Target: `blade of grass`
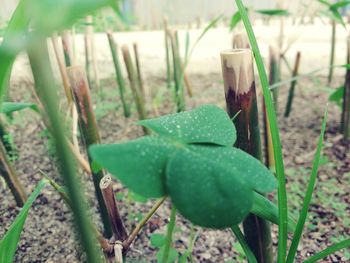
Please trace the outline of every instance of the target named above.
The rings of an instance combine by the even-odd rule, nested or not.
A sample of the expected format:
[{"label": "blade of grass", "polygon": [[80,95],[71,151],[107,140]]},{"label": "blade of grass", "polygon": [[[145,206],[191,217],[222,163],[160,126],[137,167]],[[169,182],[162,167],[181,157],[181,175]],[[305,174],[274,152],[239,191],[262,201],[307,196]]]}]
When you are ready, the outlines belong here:
[{"label": "blade of grass", "polygon": [[242,232],[239,227],[239,226],[235,225],[237,226],[232,226],[231,229],[234,234],[239,242],[247,258],[249,263],[257,263],[257,261],[253,253],[250,249],[246,241]]},{"label": "blade of grass", "polygon": [[266,106],[267,114],[269,121],[273,145],[274,153],[276,164],[276,172],[278,180],[278,196],[279,220],[278,250],[278,262],[283,263],[286,257],[287,240],[288,218],[287,204],[286,181],[284,171],[284,167],[282,151],[277,122],[276,114],[274,108],[273,102],[269,88],[269,83],[263,62],[253,29],[248,17],[246,9],[241,0],[235,0],[238,8],[241,14],[242,20],[245,26],[252,50],[254,54],[264,96]]},{"label": "blade of grass", "polygon": [[325,131],[326,127],[328,113],[328,109],[326,109],[322,125],[322,129],[320,135],[314,159],[313,164],[311,175],[305,196],[302,208],[297,224],[287,258],[287,263],[293,263],[297,250],[301,237],[306,220],[310,203],[311,201],[317,177],[318,169],[320,161],[321,152],[323,144]]},{"label": "blade of grass", "polygon": [[350,239],[346,239],[329,247],[322,251],[316,254],[303,262],[304,263],[313,263],[324,258],[329,255],[338,251],[342,249],[350,247]]},{"label": "blade of grass", "polygon": [[166,263],[168,262],[169,254],[172,242],[176,219],[176,210],[175,206],[172,206],[170,217],[170,221],[167,228],[167,233],[165,243],[164,251],[162,259],[162,263]]}]

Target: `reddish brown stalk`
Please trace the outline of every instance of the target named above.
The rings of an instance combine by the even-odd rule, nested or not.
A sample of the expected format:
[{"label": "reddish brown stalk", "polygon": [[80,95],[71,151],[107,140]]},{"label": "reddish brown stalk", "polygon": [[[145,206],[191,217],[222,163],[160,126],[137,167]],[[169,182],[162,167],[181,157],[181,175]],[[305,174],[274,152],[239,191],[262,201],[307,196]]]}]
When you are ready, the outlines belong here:
[{"label": "reddish brown stalk", "polygon": [[102,194],[106,204],[109,217],[112,226],[112,230],[115,240],[118,241],[124,241],[127,237],[127,232],[125,228],[121,217],[119,212],[113,191],[112,184],[112,180],[110,176],[106,175],[101,179],[100,184],[100,188],[102,192]]},{"label": "reddish brown stalk", "polygon": [[[234,123],[237,130],[237,140],[235,146],[245,151],[261,161],[261,150],[260,135],[258,117],[257,101],[255,87],[253,60],[253,55],[250,49],[234,49],[221,52],[222,69],[225,89],[225,94],[227,110],[231,118],[235,116]],[[269,223],[262,219],[252,214],[250,214],[244,221],[243,225],[246,239],[248,244],[255,255],[259,263],[273,263],[271,232]]]},{"label": "reddish brown stalk", "polygon": [[133,46],[135,60],[137,72],[138,83],[139,85],[139,90],[140,90],[143,97],[145,97],[145,92],[143,80],[142,75],[141,69],[139,56],[138,47],[137,43],[134,43]]},{"label": "reddish brown stalk", "polygon": [[[93,110],[87,78],[83,68],[78,66],[67,68],[69,78],[74,97],[76,108],[77,106],[79,121],[79,126],[83,141],[87,151],[89,146],[100,143],[100,138],[97,124]],[[100,180],[104,177],[104,173],[102,170],[98,172],[94,172],[92,166],[92,160],[90,155],[88,151],[89,162],[92,172],[93,180],[95,188],[96,196],[99,204],[101,216],[104,226],[106,236],[110,237],[111,233],[111,227],[109,219],[108,214],[107,208],[103,198],[99,184],[100,184]]]}]

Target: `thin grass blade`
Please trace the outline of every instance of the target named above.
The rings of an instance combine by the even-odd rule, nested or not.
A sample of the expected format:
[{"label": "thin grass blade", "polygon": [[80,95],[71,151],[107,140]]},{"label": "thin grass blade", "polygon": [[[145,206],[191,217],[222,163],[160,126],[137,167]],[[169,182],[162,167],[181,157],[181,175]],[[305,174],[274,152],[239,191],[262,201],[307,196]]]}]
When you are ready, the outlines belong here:
[{"label": "thin grass blade", "polygon": [[343,249],[350,247],[350,239],[346,239],[329,247],[322,251],[316,254],[303,262],[304,263],[313,263],[326,257],[331,254]]},{"label": "thin grass blade", "polygon": [[234,234],[239,242],[247,258],[249,263],[257,263],[257,261],[253,253],[246,242],[246,241],[243,234],[238,225],[234,225],[236,226],[232,226],[231,229]]}]

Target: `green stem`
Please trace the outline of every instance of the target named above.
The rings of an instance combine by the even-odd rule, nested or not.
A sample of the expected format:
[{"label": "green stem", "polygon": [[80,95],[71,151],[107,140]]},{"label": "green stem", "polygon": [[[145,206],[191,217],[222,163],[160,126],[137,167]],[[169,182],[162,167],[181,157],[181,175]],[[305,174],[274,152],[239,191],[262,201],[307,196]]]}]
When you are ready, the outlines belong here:
[{"label": "green stem", "polygon": [[269,122],[273,145],[276,164],[276,172],[278,180],[278,197],[279,219],[278,252],[278,262],[281,263],[285,262],[287,246],[288,222],[287,195],[286,190],[286,181],[284,171],[284,167],[282,150],[278,128],[276,114],[274,109],[273,102],[269,88],[269,84],[263,61],[256,39],[253,29],[248,17],[246,9],[241,0],[235,0],[245,26],[252,49],[254,53],[257,67],[259,74],[264,96]]},{"label": "green stem", "polygon": [[169,46],[168,29],[168,21],[165,17],[164,20],[164,36],[165,46],[166,66],[167,86],[170,90],[171,86],[171,70],[170,55]]},{"label": "green stem", "polygon": [[[343,134],[345,139],[349,139],[350,137],[350,69],[346,69],[346,78],[344,87],[343,102],[342,106],[341,125],[341,130]],[[349,63],[350,61],[350,37],[348,40],[348,48],[347,63]]]},{"label": "green stem", "polygon": [[167,229],[167,233],[164,247],[164,251],[162,259],[162,263],[167,263],[168,261],[170,250],[171,247],[173,234],[175,226],[176,218],[176,209],[174,205],[173,205],[171,210],[170,219]]},{"label": "green stem", "polygon": [[87,262],[96,263],[101,262],[101,256],[97,248],[97,240],[95,234],[92,230],[93,226],[87,214],[87,207],[80,189],[81,189],[81,185],[76,175],[76,167],[70,150],[67,144],[65,134],[65,129],[62,124],[63,123],[57,105],[58,99],[56,95],[56,89],[52,83],[55,83],[50,65],[46,41],[42,40],[39,42],[35,43],[28,49],[28,53],[36,87],[46,109],[52,128],[52,134],[55,140],[56,150],[62,171],[61,174],[66,184],[69,198],[70,198],[75,219],[76,225],[82,246],[87,256]]},{"label": "green stem", "polygon": [[313,263],[318,261],[326,257],[331,254],[336,252],[342,249],[350,247],[350,239],[347,239],[331,246],[320,252],[311,257],[303,262],[304,263]]},{"label": "green stem", "polygon": [[253,252],[250,249],[250,248],[246,242],[245,238],[239,227],[239,226],[235,225],[237,226],[232,226],[231,229],[232,231],[235,235],[246,255],[249,263],[257,263],[257,261],[255,257]]},{"label": "green stem", "polygon": [[[291,83],[291,85],[288,96],[285,113],[284,112],[284,117],[289,117],[289,116],[291,112],[295,89],[297,83],[297,79],[294,79]],[[297,77],[299,68],[300,62],[301,53],[299,51],[297,54],[294,68],[292,78],[296,78]]]},{"label": "green stem", "polygon": [[336,37],[336,22],[333,18],[332,23],[332,27],[331,44],[330,62],[330,64],[328,78],[328,84],[330,84],[332,80],[333,76],[333,67],[332,67],[334,63],[335,55]]}]

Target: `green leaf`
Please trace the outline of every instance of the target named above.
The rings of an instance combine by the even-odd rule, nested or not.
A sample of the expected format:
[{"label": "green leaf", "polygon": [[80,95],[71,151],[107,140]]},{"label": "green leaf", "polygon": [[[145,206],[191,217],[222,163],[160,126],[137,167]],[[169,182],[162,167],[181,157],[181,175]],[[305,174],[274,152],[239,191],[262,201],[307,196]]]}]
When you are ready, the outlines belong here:
[{"label": "green leaf", "polygon": [[91,155],[94,160],[122,182],[122,183],[133,191],[145,197],[153,197],[155,198],[164,196],[166,193],[164,187],[164,179],[166,163],[169,157],[174,150],[174,147],[165,140],[159,137],[145,137],[126,143],[106,145],[92,145],[89,150]]},{"label": "green leaf", "polygon": [[171,158],[167,166],[166,181],[167,189],[172,201],[182,215],[195,224],[200,226],[220,229],[228,227],[241,222],[249,212],[252,206],[253,196],[253,191],[243,180],[238,177],[241,175],[234,176],[226,166],[220,165],[215,160],[204,158],[199,154],[189,150],[179,151]]},{"label": "green leaf", "polygon": [[[169,250],[169,254],[168,258],[167,263],[171,263],[175,262],[178,257],[179,253],[174,248],[170,248]],[[163,262],[162,261],[164,252],[164,248],[163,246],[157,254],[157,262],[158,262],[165,263]]]},{"label": "green leaf", "polygon": [[227,146],[232,146],[236,140],[236,131],[234,125],[225,111],[217,106],[211,105],[203,105],[191,111],[168,115],[153,119],[139,121],[138,124],[142,125],[146,127],[160,135],[175,139],[185,143],[208,143]]},{"label": "green leaf", "polygon": [[255,12],[263,15],[272,16],[289,16],[290,14],[288,10],[284,9],[262,9],[260,10],[255,10]]},{"label": "green leaf", "polygon": [[1,112],[7,114],[24,109],[29,108],[37,112],[39,111],[39,110],[36,104],[30,103],[26,103],[8,102],[3,102],[1,106]]},{"label": "green leaf", "polygon": [[246,183],[250,188],[258,192],[264,193],[273,191],[276,187],[276,181],[274,175],[259,161],[255,158],[243,151],[237,148],[229,147],[217,147],[210,145],[205,146],[189,146],[188,148],[193,151],[199,154],[203,158],[210,160],[215,160],[215,163],[222,166],[225,166],[228,171],[227,174],[235,176]]},{"label": "green leaf", "polygon": [[339,87],[334,91],[330,94],[328,100],[332,102],[334,102],[339,106],[341,107],[342,105],[343,96],[344,92],[344,86],[340,86],[342,87]]},{"label": "green leaf", "polygon": [[151,246],[159,248],[165,245],[166,238],[165,235],[161,234],[160,234],[154,233],[156,234],[152,234],[150,238]]},{"label": "green leaf", "polygon": [[347,240],[344,240],[331,246],[330,246],[324,250],[316,254],[303,262],[304,263],[313,263],[318,261],[321,260],[329,255],[334,253],[345,248],[346,248],[350,247],[350,239],[345,239]]},{"label": "green leaf", "polygon": [[350,1],[349,0],[346,0],[342,1],[338,1],[330,6],[331,9],[337,9],[345,7],[349,5],[350,3]]},{"label": "green leaf", "polygon": [[30,208],[37,197],[48,181],[44,179],[39,182],[39,183],[24,205],[14,221],[5,235],[0,242],[0,263],[9,263],[13,262],[13,260],[22,230]]},{"label": "green leaf", "polygon": [[241,20],[241,16],[239,11],[237,11],[237,12],[233,14],[231,18],[229,30],[232,31],[237,25]]},{"label": "green leaf", "polygon": [[320,162],[321,152],[323,144],[327,121],[328,113],[328,107],[325,111],[322,126],[321,132],[320,134],[316,152],[314,157],[312,170],[310,178],[305,195],[302,208],[300,214],[297,224],[296,229],[294,233],[292,241],[288,254],[286,263],[293,263],[296,255],[297,250],[307,217],[310,204],[315,186]]},{"label": "green leaf", "polygon": [[327,2],[329,1],[323,0],[318,0],[319,3],[320,1],[320,3],[329,7],[331,6],[331,3]]}]

